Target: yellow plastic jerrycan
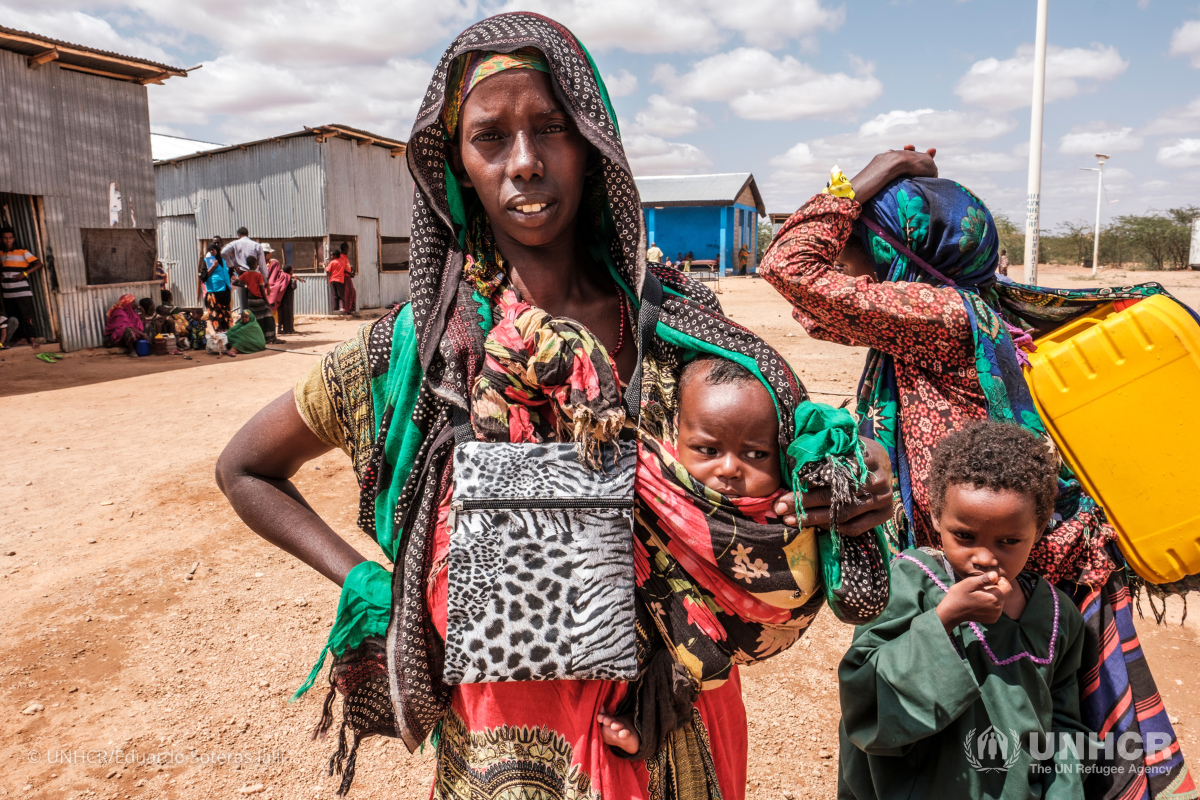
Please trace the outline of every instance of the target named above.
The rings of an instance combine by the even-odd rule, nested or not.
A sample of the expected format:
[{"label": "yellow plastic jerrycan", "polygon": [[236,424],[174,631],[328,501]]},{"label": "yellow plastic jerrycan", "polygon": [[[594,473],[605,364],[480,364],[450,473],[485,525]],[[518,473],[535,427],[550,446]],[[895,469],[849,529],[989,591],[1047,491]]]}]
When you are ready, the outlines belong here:
[{"label": "yellow plastic jerrycan", "polygon": [[1153,583],[1173,582],[1200,571],[1200,490],[1196,488],[1194,464],[1200,454],[1200,426],[1193,409],[1200,395],[1200,325],[1176,302],[1159,294],[1134,303],[1107,304],[1037,340],[1037,352],[1029,354],[1032,369],[1025,372],[1030,391],[1051,436],[1089,494],[1103,507],[1118,534],[1122,552],[1139,576]]}]

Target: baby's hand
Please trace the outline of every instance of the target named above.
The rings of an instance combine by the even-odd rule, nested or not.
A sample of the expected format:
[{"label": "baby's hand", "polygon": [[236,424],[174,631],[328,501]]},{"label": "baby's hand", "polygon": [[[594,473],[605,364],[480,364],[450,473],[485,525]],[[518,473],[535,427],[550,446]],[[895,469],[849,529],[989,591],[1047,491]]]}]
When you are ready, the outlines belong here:
[{"label": "baby's hand", "polygon": [[948,632],[965,622],[995,623],[1002,614],[1005,600],[1012,590],[1010,582],[993,571],[984,574],[965,578],[953,585],[938,605],[936,610],[939,618]]}]

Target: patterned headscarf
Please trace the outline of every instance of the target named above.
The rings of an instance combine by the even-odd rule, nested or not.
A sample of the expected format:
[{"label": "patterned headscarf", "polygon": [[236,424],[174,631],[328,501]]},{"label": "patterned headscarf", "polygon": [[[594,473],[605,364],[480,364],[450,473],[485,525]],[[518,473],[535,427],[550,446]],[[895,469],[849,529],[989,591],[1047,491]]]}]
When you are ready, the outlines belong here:
[{"label": "patterned headscarf", "polygon": [[115,310],[121,308],[127,308],[131,307],[135,301],[134,295],[130,294],[126,294],[120,296],[114,305],[110,307],[106,313],[110,314]]},{"label": "patterned headscarf", "polygon": [[451,136],[455,135],[462,105],[471,90],[483,80],[505,70],[516,69],[531,69],[550,74],[549,65],[541,51],[533,47],[526,47],[511,53],[501,53],[485,51],[474,51],[458,58],[453,65],[447,88],[446,103],[442,115],[444,125]]}]

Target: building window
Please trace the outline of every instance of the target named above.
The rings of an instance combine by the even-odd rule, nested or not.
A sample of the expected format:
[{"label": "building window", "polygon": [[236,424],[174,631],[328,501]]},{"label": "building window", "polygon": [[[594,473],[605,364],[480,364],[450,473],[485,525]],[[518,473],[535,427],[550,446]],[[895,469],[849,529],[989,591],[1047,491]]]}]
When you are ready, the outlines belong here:
[{"label": "building window", "polygon": [[99,229],[81,229],[86,276],[88,285],[102,285],[154,280],[154,264],[157,254],[155,231],[142,229],[103,228]]},{"label": "building window", "polygon": [[381,241],[381,272],[403,272],[409,270],[410,252],[410,240],[406,237],[392,237],[382,236]]},{"label": "building window", "polygon": [[310,237],[286,239],[268,238],[257,239],[262,244],[271,246],[274,251],[268,255],[268,261],[273,258],[279,261],[281,265],[292,265],[293,273],[302,274],[324,273],[324,265],[318,256],[322,239]]}]

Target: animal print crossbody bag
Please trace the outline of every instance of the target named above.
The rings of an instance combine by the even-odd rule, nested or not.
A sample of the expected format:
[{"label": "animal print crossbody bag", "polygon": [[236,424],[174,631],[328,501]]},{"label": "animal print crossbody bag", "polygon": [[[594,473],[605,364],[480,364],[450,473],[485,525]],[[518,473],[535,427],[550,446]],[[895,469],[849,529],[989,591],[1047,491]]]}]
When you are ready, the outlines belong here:
[{"label": "animal print crossbody bag", "polygon": [[[620,440],[605,446],[603,471],[582,464],[574,443],[489,443],[476,441],[467,413],[458,409],[455,418],[454,484],[449,525],[447,630],[443,680],[448,684],[544,680],[635,680],[637,673],[633,521],[636,442]],[[663,294],[658,280],[647,273],[638,320],[638,366],[624,396],[627,415],[635,420],[640,412],[643,350],[654,335]]]}]

